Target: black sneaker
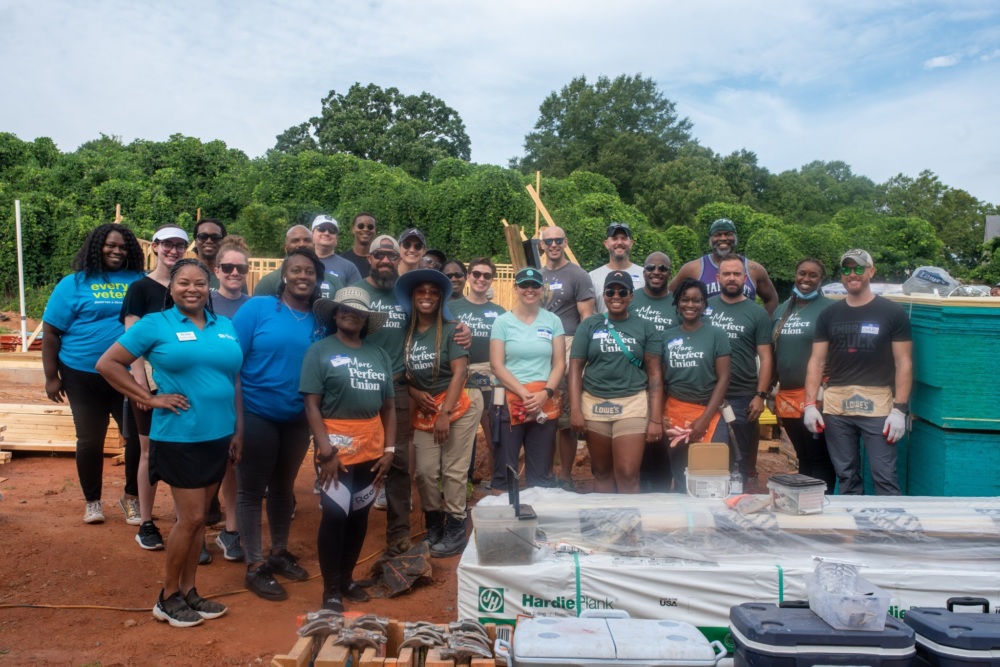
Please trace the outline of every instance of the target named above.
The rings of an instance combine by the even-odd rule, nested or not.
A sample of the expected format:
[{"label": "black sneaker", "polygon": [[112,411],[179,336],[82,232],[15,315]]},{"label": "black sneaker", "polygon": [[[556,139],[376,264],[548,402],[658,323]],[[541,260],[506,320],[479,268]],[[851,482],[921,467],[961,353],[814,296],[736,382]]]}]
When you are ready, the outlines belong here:
[{"label": "black sneaker", "polygon": [[164,600],[162,588],[158,600],[152,611],[152,615],[158,620],[165,621],[174,627],[190,627],[202,624],[205,620],[197,611],[193,610],[177,592]]},{"label": "black sneaker", "polygon": [[347,585],[342,587],[341,590],[343,597],[354,602],[366,602],[370,600],[370,595],[358,584],[353,581]]},{"label": "black sneaker", "polygon": [[309,577],[308,572],[297,563],[297,558],[286,550],[283,550],[279,553],[270,555],[268,559],[268,564],[272,572],[293,581],[303,581]]},{"label": "black sneaker", "polygon": [[329,610],[341,613],[345,611],[342,597],[338,595],[331,595],[329,594],[324,596],[322,607],[325,610]]},{"label": "black sneaker", "polygon": [[156,526],[152,521],[148,521],[141,524],[135,539],[141,548],[148,550],[160,550],[164,548],[164,543],[160,532]]},{"label": "black sneaker", "polygon": [[237,531],[233,531],[221,530],[214,542],[222,549],[224,558],[229,561],[243,561],[245,557],[243,549],[241,545],[240,536]]},{"label": "black sneaker", "polygon": [[229,609],[220,603],[205,599],[198,594],[194,587],[182,598],[187,605],[204,619],[209,620],[218,618],[224,615]]},{"label": "black sneaker", "polygon": [[279,601],[287,599],[287,593],[283,586],[275,580],[268,565],[264,564],[256,570],[248,570],[245,577],[245,586],[252,592],[263,599],[271,601]]},{"label": "black sneaker", "polygon": [[206,526],[213,526],[221,522],[223,517],[217,492],[210,502],[209,509],[206,516]]},{"label": "black sneaker", "polygon": [[198,565],[206,565],[212,563],[213,557],[207,549],[207,544],[203,541],[202,548],[199,557]]}]

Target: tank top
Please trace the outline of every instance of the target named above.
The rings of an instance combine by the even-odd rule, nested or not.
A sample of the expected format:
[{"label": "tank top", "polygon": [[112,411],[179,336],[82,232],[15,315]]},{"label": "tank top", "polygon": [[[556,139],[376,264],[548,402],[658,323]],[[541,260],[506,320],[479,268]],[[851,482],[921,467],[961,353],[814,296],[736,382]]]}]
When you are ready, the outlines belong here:
[{"label": "tank top", "polygon": [[[699,279],[706,285],[709,297],[720,294],[722,291],[718,279],[718,268],[711,259],[711,255],[706,255],[701,258],[701,273]],[[745,271],[745,281],[743,289],[744,294],[749,300],[754,300],[756,296],[756,288],[754,280],[750,276],[749,264],[747,259],[742,257]]]}]

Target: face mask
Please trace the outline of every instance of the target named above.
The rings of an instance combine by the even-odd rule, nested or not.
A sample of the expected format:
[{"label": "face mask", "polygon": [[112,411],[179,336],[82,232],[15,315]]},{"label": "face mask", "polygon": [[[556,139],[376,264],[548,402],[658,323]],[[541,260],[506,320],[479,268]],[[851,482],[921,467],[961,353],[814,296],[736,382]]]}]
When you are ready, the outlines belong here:
[{"label": "face mask", "polygon": [[807,301],[815,299],[819,295],[820,291],[819,289],[813,291],[807,294],[801,292],[797,287],[793,287],[792,291],[798,299],[806,300]]}]

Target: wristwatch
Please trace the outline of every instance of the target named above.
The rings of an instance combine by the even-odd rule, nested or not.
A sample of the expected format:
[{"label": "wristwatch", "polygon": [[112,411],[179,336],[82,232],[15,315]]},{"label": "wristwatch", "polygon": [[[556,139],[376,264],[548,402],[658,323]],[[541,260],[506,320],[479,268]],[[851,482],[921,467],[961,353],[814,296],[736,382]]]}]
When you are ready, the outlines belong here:
[{"label": "wristwatch", "polygon": [[325,464],[332,460],[336,454],[336,449],[332,449],[328,455],[324,455],[318,451],[315,458],[317,462],[321,464]]},{"label": "wristwatch", "polygon": [[904,403],[894,402],[892,405],[893,409],[898,410],[904,414],[909,414],[909,402]]},{"label": "wristwatch", "polygon": [[768,392],[764,391],[758,391],[755,395],[765,400],[767,400],[768,396]]}]

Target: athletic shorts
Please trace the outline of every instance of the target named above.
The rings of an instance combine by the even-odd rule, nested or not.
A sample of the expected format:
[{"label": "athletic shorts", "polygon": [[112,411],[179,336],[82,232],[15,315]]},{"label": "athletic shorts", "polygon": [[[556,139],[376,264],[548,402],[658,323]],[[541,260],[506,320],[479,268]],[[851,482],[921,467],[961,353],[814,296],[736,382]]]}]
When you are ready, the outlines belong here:
[{"label": "athletic shorts", "polygon": [[613,421],[599,421],[585,420],[587,431],[593,433],[613,439],[617,437],[638,434],[645,434],[648,422],[647,418],[632,417]]},{"label": "athletic shorts", "polygon": [[219,439],[194,443],[150,440],[149,475],[151,484],[162,481],[173,487],[182,488],[204,488],[220,483],[225,475],[232,435]]}]

